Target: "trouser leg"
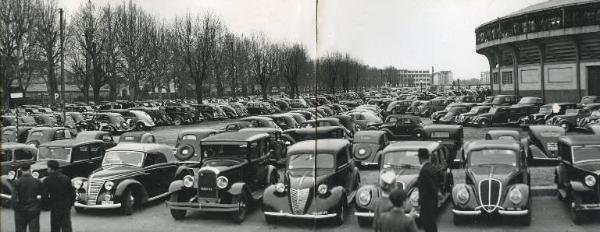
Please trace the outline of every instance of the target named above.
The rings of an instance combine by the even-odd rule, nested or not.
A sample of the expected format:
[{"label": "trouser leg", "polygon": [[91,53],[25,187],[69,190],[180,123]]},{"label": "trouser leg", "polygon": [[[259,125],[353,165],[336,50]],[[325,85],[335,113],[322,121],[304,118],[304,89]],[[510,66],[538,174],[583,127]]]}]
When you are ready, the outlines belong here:
[{"label": "trouser leg", "polygon": [[25,232],[26,230],[26,223],[22,214],[22,213],[15,211],[14,215],[15,221],[15,231],[18,232]]},{"label": "trouser leg", "polygon": [[39,219],[40,213],[38,212],[33,214],[32,214],[30,218],[29,219],[28,223],[29,231],[32,232],[39,232],[40,230],[40,226]]},{"label": "trouser leg", "polygon": [[60,217],[60,213],[56,210],[52,210],[50,214],[51,220],[51,232],[60,232],[61,230],[60,221],[59,223]]}]

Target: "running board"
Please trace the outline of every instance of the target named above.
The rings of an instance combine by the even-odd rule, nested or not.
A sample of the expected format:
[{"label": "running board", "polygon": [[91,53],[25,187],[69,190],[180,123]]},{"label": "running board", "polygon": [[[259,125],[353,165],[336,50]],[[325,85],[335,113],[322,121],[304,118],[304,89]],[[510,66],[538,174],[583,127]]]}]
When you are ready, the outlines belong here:
[{"label": "running board", "polygon": [[160,198],[164,197],[170,194],[170,192],[167,192],[162,194],[149,198],[148,197],[148,201],[153,201]]}]

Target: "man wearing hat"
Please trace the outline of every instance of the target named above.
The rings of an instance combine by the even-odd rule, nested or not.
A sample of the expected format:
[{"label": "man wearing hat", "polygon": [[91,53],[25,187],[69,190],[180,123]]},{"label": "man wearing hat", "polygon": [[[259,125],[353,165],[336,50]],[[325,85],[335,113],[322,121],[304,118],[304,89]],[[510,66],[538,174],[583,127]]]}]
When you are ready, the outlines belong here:
[{"label": "man wearing hat", "polygon": [[422,164],[417,181],[417,185],[419,190],[419,195],[420,217],[421,225],[426,232],[437,232],[436,218],[437,212],[438,192],[439,176],[434,165],[431,162],[429,151],[426,149],[419,149],[418,156],[421,164]]},{"label": "man wearing hat", "polygon": [[59,163],[55,160],[47,160],[48,173],[48,177],[45,179],[43,184],[46,191],[44,199],[45,199],[51,212],[51,232],[72,232],[71,221],[71,217],[70,212],[75,200],[75,190],[71,183],[70,178],[59,171]]},{"label": "man wearing hat", "polygon": [[13,208],[15,212],[15,232],[25,232],[28,226],[30,232],[38,232],[40,227],[39,220],[42,189],[42,185],[40,181],[32,176],[31,174],[29,165],[26,165],[21,168],[22,175],[15,181],[11,199]]}]

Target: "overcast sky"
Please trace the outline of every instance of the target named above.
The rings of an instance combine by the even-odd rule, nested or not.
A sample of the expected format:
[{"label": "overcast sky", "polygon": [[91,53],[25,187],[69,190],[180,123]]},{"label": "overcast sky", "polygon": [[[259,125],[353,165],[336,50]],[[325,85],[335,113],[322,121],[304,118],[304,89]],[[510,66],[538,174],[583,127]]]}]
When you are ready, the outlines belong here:
[{"label": "overcast sky", "polygon": [[[300,42],[310,49],[313,56],[331,51],[347,52],[371,66],[380,67],[392,65],[398,68],[419,69],[430,69],[433,65],[436,71],[443,70],[452,70],[455,78],[466,78],[479,77],[480,72],[489,69],[485,57],[475,53],[474,29],[482,23],[546,0],[361,0],[319,0],[318,8],[318,47],[316,47],[315,37],[316,0],[133,0],[146,10],[160,18],[169,20],[178,15],[201,13],[208,10],[220,16],[232,32],[248,34],[261,31],[274,41]],[[64,7],[67,13],[75,11],[85,0],[58,0],[59,6]],[[93,0],[100,5],[110,2],[113,6],[120,4],[124,0]]]}]

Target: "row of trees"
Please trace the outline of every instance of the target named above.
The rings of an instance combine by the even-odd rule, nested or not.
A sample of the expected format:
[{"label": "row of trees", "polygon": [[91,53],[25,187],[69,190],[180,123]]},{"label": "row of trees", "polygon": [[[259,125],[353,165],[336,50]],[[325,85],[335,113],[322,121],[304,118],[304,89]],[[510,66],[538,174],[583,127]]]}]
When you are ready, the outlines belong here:
[{"label": "row of trees", "polygon": [[[316,84],[329,92],[357,90],[363,87],[382,84],[383,76],[381,70],[370,67],[348,54],[332,52],[315,60],[310,58],[306,47],[298,43],[281,43],[270,41],[264,34],[258,33],[247,36],[231,32],[215,14],[208,12],[198,15],[188,14],[167,22],[148,13],[130,0],[115,7],[109,5],[99,6],[89,1],[75,11],[71,12],[64,29],[65,36],[64,45],[65,67],[73,76],[72,82],[77,85],[86,100],[100,101],[100,91],[108,85],[110,100],[115,100],[118,95],[120,85],[128,85],[131,100],[140,99],[148,89],[152,91],[156,89],[174,91],[181,97],[194,97],[201,102],[214,86],[217,96],[224,96],[226,91],[233,96],[254,94],[254,85],[259,86],[262,97],[267,98],[272,87],[286,86],[290,97],[296,97],[308,88],[314,89]],[[18,86],[26,91],[33,77],[43,75],[50,97],[58,92],[58,77],[61,38],[58,8],[54,0],[1,0],[0,5],[0,55],[4,105],[7,107],[11,86]],[[174,83],[175,90],[171,89],[170,83]]]}]

